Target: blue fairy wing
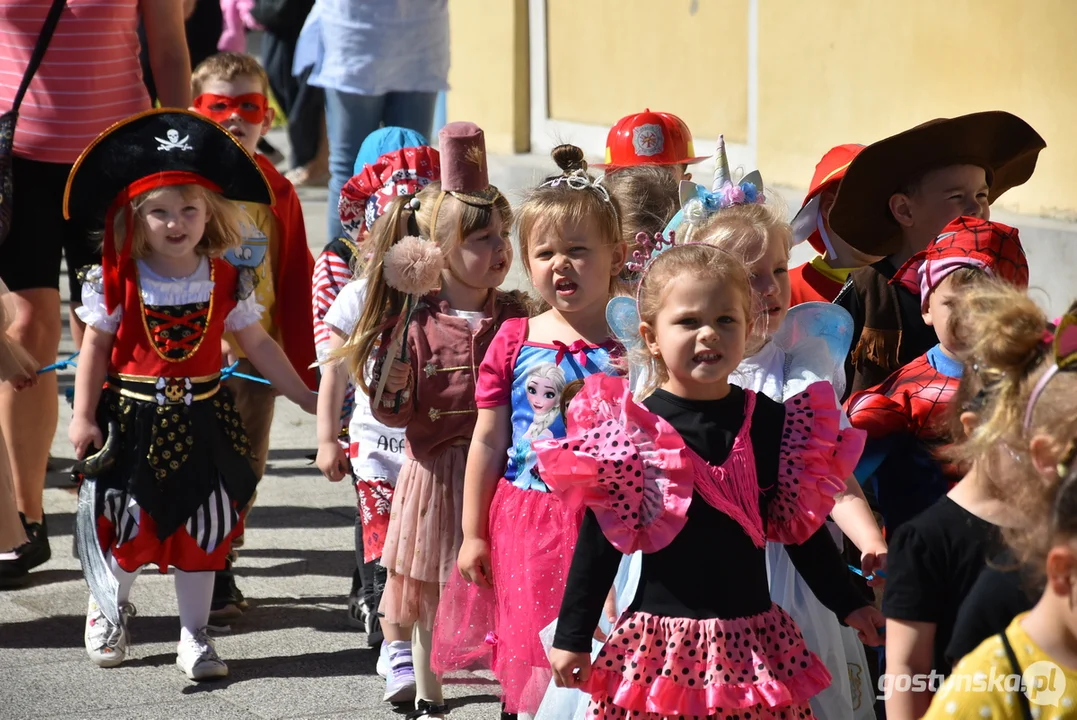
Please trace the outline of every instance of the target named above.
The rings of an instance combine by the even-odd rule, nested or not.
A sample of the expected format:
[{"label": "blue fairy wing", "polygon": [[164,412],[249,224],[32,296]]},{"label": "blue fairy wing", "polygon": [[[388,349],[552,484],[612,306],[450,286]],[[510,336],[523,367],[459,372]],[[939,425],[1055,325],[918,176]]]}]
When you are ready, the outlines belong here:
[{"label": "blue fairy wing", "polygon": [[817,302],[799,304],[790,309],[781,327],[775,335],[774,340],[788,352],[794,348],[806,338],[820,338],[825,341],[828,352],[835,361],[843,362],[850,350],[853,331],[853,318],[843,307],[831,303]]},{"label": "blue fairy wing", "polygon": [[640,319],[636,303],[634,298],[623,296],[613,297],[608,303],[606,310],[606,319],[612,333],[627,349],[640,341],[639,330]]}]

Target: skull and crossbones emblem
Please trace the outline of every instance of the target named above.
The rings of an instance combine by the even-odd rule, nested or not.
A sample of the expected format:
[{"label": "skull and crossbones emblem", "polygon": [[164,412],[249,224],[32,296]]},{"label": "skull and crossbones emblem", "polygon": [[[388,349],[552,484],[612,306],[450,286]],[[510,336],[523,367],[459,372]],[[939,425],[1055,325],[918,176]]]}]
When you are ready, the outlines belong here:
[{"label": "skull and crossbones emblem", "polygon": [[160,143],[157,149],[159,151],[184,150],[193,150],[193,148],[189,143],[189,134],[181,139],[177,130],[173,129],[169,129],[166,133],[166,139],[155,137],[154,139]]},{"label": "skull and crossbones emblem", "polygon": [[177,404],[182,403],[190,406],[193,400],[191,378],[158,378],[156,385],[157,392],[155,398],[159,405]]}]

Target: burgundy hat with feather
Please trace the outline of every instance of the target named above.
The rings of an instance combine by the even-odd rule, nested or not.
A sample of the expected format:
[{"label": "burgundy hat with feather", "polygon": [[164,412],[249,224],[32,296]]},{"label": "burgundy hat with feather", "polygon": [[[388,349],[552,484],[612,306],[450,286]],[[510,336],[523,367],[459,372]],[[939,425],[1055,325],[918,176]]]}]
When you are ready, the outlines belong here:
[{"label": "burgundy hat with feather", "polygon": [[472,122],[454,122],[446,125],[439,133],[439,150],[441,158],[441,174],[442,190],[468,204],[491,205],[500,192],[489,184],[485,142],[483,130]]}]

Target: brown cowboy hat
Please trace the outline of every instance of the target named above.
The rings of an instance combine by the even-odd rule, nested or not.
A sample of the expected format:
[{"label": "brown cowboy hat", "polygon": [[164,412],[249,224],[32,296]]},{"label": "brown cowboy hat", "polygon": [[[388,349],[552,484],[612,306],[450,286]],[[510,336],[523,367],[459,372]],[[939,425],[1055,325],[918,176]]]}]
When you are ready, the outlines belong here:
[{"label": "brown cowboy hat", "polygon": [[933,169],[960,164],[976,165],[985,168],[990,189],[988,201],[992,203],[1006,191],[1027,181],[1034,171],[1039,152],[1047,146],[1042,137],[1023,120],[1007,112],[988,111],[951,118],[936,119],[869,145],[860,152],[848,167],[829,215],[830,226],[849,245],[865,253],[882,256],[891,255],[902,248],[901,228],[889,210],[889,199],[911,180]]}]

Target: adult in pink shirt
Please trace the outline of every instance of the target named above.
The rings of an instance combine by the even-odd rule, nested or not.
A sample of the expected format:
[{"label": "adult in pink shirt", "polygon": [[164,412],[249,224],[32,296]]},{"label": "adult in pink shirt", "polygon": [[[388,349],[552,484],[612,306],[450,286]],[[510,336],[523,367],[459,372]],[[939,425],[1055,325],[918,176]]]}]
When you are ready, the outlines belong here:
[{"label": "adult in pink shirt", "polygon": [[[23,101],[15,133],[13,170],[14,184],[12,229],[0,250],[0,275],[15,297],[17,315],[7,332],[44,366],[56,360],[61,332],[60,273],[62,254],[66,256],[72,308],[80,302],[81,288],[75,274],[79,268],[99,261],[99,241],[90,238],[92,228],[76,227],[62,219],[62,200],[68,171],[81,152],[99,133],[117,121],[150,107],[140,70],[138,28],[143,23],[161,105],[186,108],[190,105],[190,64],[184,36],[184,0],[67,0],[49,47]],[[10,555],[0,556],[0,585],[16,583],[50,557],[42,500],[48,456],[58,417],[56,373],[43,374],[35,388],[16,394],[6,384],[0,391],[0,421],[12,467],[17,503],[30,541]],[[0,0],[0,109],[9,109],[51,3],[47,0]],[[76,345],[81,343],[82,330],[71,311],[71,326]]]}]

